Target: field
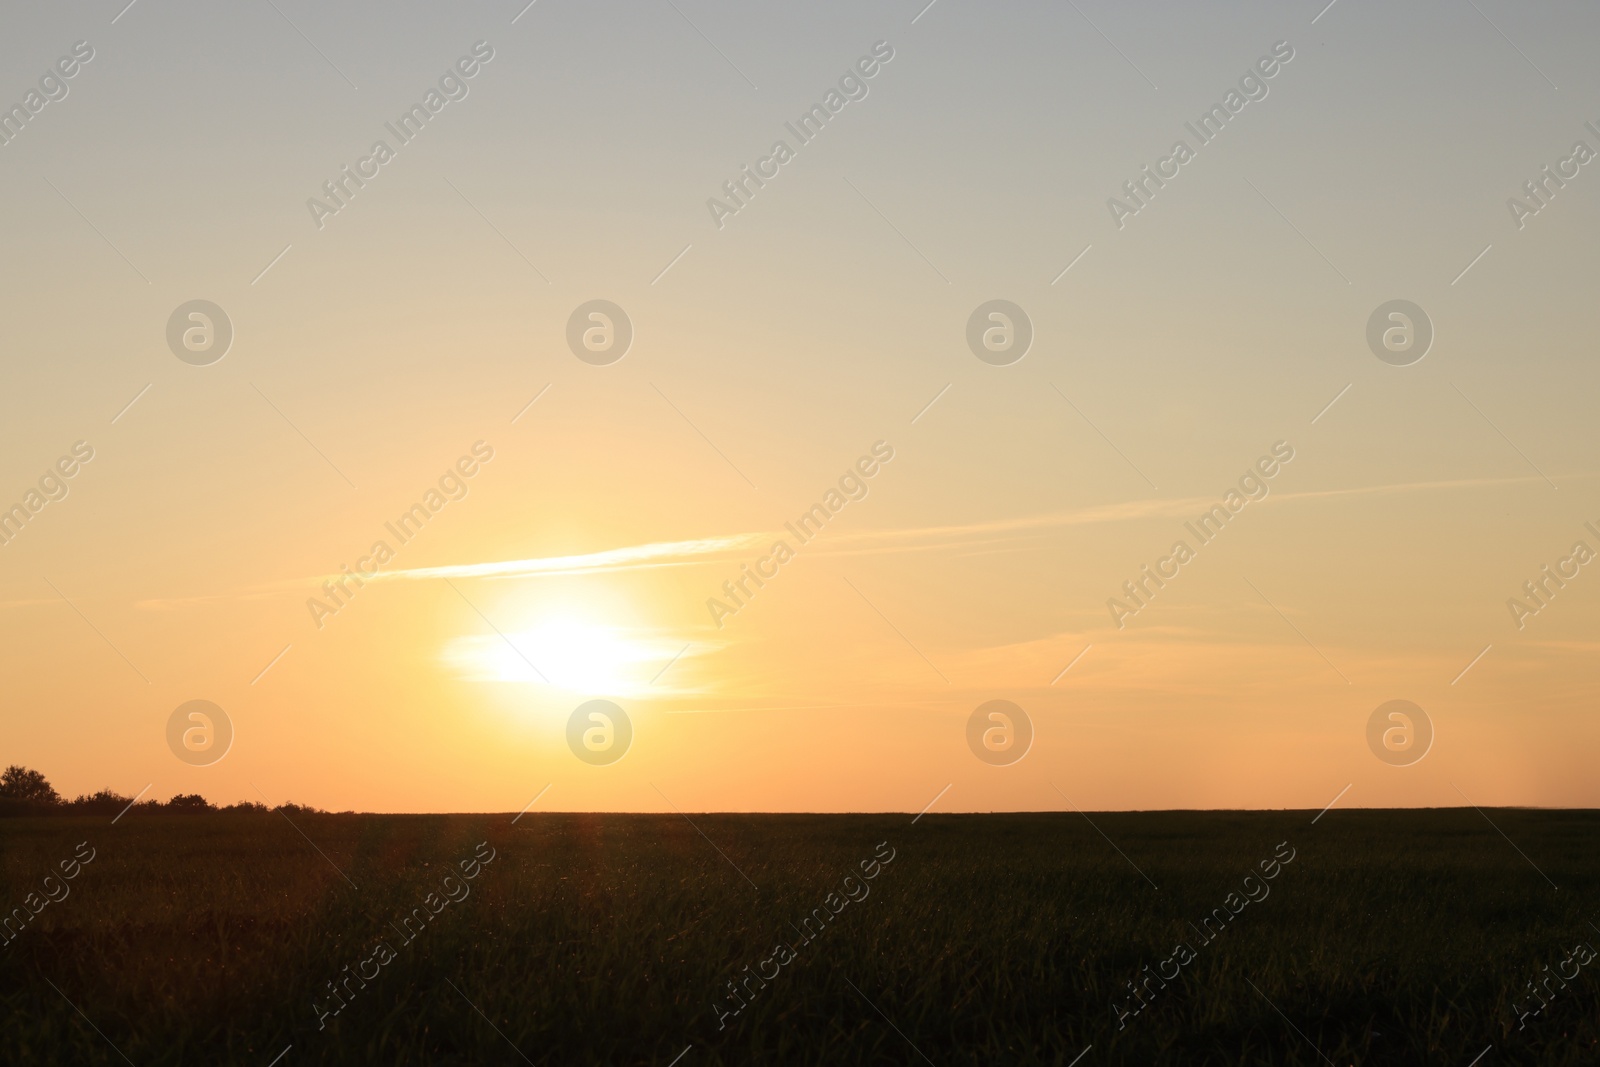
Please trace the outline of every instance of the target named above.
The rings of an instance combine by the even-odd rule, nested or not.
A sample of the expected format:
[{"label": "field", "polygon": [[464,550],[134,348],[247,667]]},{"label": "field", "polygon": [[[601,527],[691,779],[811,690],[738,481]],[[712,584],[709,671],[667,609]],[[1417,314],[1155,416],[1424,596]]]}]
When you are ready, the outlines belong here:
[{"label": "field", "polygon": [[[1492,1045],[1478,1066],[1600,1062],[1599,966],[1579,944],[1600,944],[1595,901],[1600,885],[1600,816],[1587,812],[1490,811],[1454,810],[1400,812],[1333,809],[1313,825],[1311,812],[1061,814],[883,816],[589,815],[384,816],[257,813],[0,819],[0,908],[55,895],[0,951],[0,1058],[7,1062],[93,1064],[445,1064],[1072,1064],[1467,1064]],[[1526,983],[1558,973],[1543,1001],[1530,997]],[[1219,908],[1210,940],[1190,929]]]}]

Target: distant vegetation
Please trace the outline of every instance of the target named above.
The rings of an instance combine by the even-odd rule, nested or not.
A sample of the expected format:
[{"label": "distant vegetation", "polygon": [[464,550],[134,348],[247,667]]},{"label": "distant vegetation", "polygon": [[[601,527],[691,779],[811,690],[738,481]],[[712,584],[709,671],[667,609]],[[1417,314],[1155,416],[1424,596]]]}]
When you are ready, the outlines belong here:
[{"label": "distant vegetation", "polygon": [[[121,813],[135,799],[106,788],[68,800],[61,797],[42,772],[13,764],[0,773],[0,817],[29,815]],[[261,812],[280,810],[290,813],[316,811],[310,807],[289,803],[270,808],[266,804],[247,801],[225,806],[214,805],[201,794],[176,794],[165,802],[154,799],[141,799],[134,807],[139,813]]]}]

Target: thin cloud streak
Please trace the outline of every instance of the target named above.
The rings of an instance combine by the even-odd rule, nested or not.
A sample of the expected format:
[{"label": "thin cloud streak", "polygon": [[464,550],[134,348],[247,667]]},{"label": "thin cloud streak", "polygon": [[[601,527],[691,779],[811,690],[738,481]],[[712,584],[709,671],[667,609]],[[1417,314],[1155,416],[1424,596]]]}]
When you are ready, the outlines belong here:
[{"label": "thin cloud streak", "polygon": [[444,578],[494,578],[568,574],[590,571],[612,571],[678,565],[770,546],[771,534],[748,533],[730,536],[626,546],[594,553],[469,564],[450,565],[377,573],[371,580],[397,579],[422,580]]},{"label": "thin cloud streak", "polygon": [[[978,523],[831,534],[805,548],[807,555],[842,557],[891,552],[932,551],[1012,543],[1018,536],[1041,536],[1063,528],[1156,518],[1191,518],[1220,503],[1221,493],[1215,496],[1134,500],[1046,515],[1019,517]],[[767,551],[775,540],[793,536],[780,530],[623,546],[591,553],[449,565],[377,572],[364,581],[468,579],[512,579],[575,574],[606,574],[635,570],[687,566],[739,559]],[[1377,496],[1436,490],[1458,490],[1541,482],[1541,478],[1525,476],[1512,478],[1416,482],[1390,485],[1273,493],[1261,501],[1304,501],[1357,496]],[[136,606],[148,610],[162,610],[242,597],[263,597],[304,592],[306,586],[342,576],[334,573],[252,587],[236,593],[142,600]],[[19,601],[0,604],[12,606],[30,602]]]},{"label": "thin cloud streak", "polygon": [[[828,537],[828,543],[807,549],[810,554],[834,556],[912,549],[966,546],[1016,534],[1155,517],[1190,518],[1221,502],[1219,496],[1170,499],[1142,499],[1048,515],[1023,517],[979,523],[846,533]],[[727,536],[626,546],[587,554],[432,567],[379,573],[375,579],[514,578],[586,572],[609,572],[710,562],[751,551],[766,551],[775,539],[790,536],[782,532],[751,532]],[[1349,496],[1380,495],[1436,489],[1462,489],[1540,481],[1536,478],[1520,477],[1504,479],[1472,479],[1271,494],[1266,500],[1311,500]]]}]

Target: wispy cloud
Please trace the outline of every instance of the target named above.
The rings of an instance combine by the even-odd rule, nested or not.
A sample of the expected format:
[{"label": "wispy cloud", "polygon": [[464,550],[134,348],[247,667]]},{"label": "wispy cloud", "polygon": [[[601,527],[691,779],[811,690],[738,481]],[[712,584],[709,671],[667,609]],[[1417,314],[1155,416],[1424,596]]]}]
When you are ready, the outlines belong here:
[{"label": "wispy cloud", "polygon": [[[389,580],[431,580],[462,578],[517,578],[680,566],[737,557],[741,553],[770,546],[773,535],[752,533],[721,537],[626,546],[592,553],[381,571],[363,579],[367,582]],[[278,581],[229,593],[145,599],[135,605],[144,610],[171,610],[244,599],[268,599],[289,595],[303,595],[307,587],[349,576],[332,573],[305,578]]]},{"label": "wispy cloud", "polygon": [[[1141,499],[1034,516],[1023,516],[977,523],[849,532],[827,532],[805,552],[829,557],[945,550],[1014,550],[1025,547],[1024,540],[1067,528],[1159,518],[1187,519],[1220,502],[1219,496]],[[775,540],[792,536],[780,530],[621,546],[596,552],[382,571],[367,581],[416,581],[450,579],[512,579],[559,575],[596,574],[724,562],[767,550]],[[1458,491],[1543,481],[1533,477],[1466,479],[1274,493],[1253,506],[1258,508],[1272,502],[1309,501],[1343,497],[1395,495],[1431,491]],[[221,600],[301,594],[306,587],[340,575],[330,574],[254,587],[233,593],[143,600],[137,606],[147,610],[170,610]]]},{"label": "wispy cloud", "polygon": [[[1189,518],[1219,503],[1219,496],[1135,500],[1037,516],[1026,516],[976,523],[825,534],[807,553],[832,556],[963,548],[1011,544],[1020,536],[1042,535],[1064,528],[1158,518]],[[594,553],[432,567],[382,572],[379,579],[418,580],[452,578],[513,578],[679,566],[718,562],[769,548],[775,539],[792,537],[781,530],[619,547]],[[1536,478],[1519,478],[1436,481],[1273,494],[1255,506],[1272,501],[1302,501],[1354,496],[1389,495],[1432,490],[1456,490],[1541,481]]]},{"label": "wispy cloud", "polygon": [[378,578],[419,580],[453,578],[494,578],[570,574],[592,571],[613,571],[683,565],[729,557],[752,549],[769,547],[773,538],[771,534],[747,533],[729,536],[669,542],[655,542],[583,554],[399,570],[379,573]]}]

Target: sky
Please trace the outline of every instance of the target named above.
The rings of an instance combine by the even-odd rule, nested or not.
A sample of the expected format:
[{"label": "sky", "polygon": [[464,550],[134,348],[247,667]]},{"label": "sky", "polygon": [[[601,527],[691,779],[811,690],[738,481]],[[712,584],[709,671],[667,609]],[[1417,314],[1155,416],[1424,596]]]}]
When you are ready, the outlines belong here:
[{"label": "sky", "polygon": [[9,253],[0,259],[7,356],[0,364],[0,508],[17,508],[0,547],[0,759],[42,769],[60,790],[313,804],[330,810],[937,811],[1595,804],[1600,583],[1592,315],[1600,116],[1593,5],[1456,2],[974,4],[964,0],[754,5],[702,1],[342,4],[77,1],[17,14],[0,44],[0,105],[15,105],[0,153]]}]

